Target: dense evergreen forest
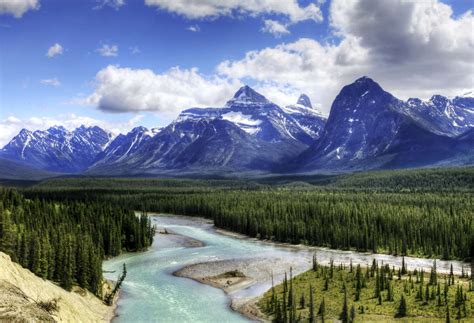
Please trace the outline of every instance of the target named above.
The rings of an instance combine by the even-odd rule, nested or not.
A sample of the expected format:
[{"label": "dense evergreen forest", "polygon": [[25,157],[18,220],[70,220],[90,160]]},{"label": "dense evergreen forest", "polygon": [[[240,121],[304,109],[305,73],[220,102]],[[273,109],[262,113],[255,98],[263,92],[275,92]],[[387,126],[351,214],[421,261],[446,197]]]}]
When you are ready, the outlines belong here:
[{"label": "dense evergreen forest", "polygon": [[39,198],[27,199],[16,190],[0,188],[0,250],[10,255],[14,261],[19,263],[41,277],[57,282],[67,290],[71,290],[72,286],[76,284],[91,291],[98,296],[102,296],[102,260],[107,257],[115,256],[124,251],[136,251],[145,249],[152,243],[154,230],[147,215],[136,216],[132,210],[106,201],[63,201],[59,202],[47,201]]},{"label": "dense evergreen forest", "polygon": [[395,318],[403,318],[411,322],[455,321],[471,322],[474,317],[474,279],[471,272],[468,268],[459,276],[437,273],[435,261],[429,272],[414,268],[408,268],[403,261],[401,269],[374,262],[366,267],[337,265],[331,261],[329,266],[319,265],[315,256],[312,269],[295,277],[289,272],[281,284],[273,287],[263,295],[257,304],[272,322],[281,323],[304,322],[310,323],[337,320],[344,322],[364,322],[391,321]]},{"label": "dense evergreen forest", "polygon": [[468,259],[474,256],[474,168],[459,168],[455,169],[440,169],[392,171],[330,176],[280,177],[238,181],[213,179],[206,180],[81,178],[51,180],[23,191],[30,198],[43,198],[55,201],[83,201],[96,200],[133,209],[204,217],[213,219],[216,226],[263,239],[362,251],[383,252],[402,255],[419,255],[433,257]]}]

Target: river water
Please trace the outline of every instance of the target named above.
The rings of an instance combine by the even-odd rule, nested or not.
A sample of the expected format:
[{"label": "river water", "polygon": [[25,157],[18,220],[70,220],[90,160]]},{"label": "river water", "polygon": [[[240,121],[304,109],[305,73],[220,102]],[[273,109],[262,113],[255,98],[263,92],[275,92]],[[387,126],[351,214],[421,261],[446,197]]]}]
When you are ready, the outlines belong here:
[{"label": "river water", "polygon": [[[316,251],[319,263],[328,263],[331,258],[337,264],[341,263],[368,264],[375,258],[391,265],[399,266],[402,258],[393,256],[333,250],[323,248],[295,247],[263,242],[252,239],[240,239],[217,233],[211,224],[201,219],[193,219],[188,217],[154,216],[153,221],[157,226],[203,242],[203,247],[189,248],[168,242],[168,235],[157,235],[153,244],[146,252],[125,254],[104,262],[104,276],[115,281],[125,262],[127,267],[127,276],[123,284],[114,322],[249,322],[246,318],[230,309],[230,299],[223,291],[194,281],[190,279],[172,276],[174,272],[187,265],[210,261],[249,258],[282,258],[291,260],[297,273],[310,268],[312,255]],[[270,275],[268,280],[244,290],[238,291],[230,296],[234,298],[256,296],[271,286]],[[405,257],[405,261],[410,269],[423,267],[428,271],[434,260]],[[458,274],[461,270],[461,263],[437,261],[438,272],[447,272],[451,263]],[[276,276],[276,281],[282,278]]]}]

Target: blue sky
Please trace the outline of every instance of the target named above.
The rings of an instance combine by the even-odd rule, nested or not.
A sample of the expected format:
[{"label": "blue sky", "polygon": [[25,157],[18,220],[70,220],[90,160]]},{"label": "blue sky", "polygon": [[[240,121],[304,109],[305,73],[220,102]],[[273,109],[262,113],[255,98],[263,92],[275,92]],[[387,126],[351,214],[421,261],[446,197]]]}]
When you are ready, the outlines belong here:
[{"label": "blue sky", "polygon": [[[71,0],[4,0],[0,5],[0,128],[0,146],[9,140],[21,127],[44,128],[58,122],[72,128],[80,123],[97,124],[120,131],[125,131],[138,124],[152,127],[166,125],[183,109],[193,106],[221,105],[244,83],[250,84],[280,105],[294,102],[300,92],[306,92],[324,113],[328,113],[333,99],[342,86],[362,75],[368,75],[402,98],[411,96],[426,97],[435,93],[454,95],[472,87],[472,66],[473,35],[472,2],[463,0],[410,2],[399,0],[374,4],[376,0],[345,1],[281,1],[229,0],[224,6],[216,0]],[[432,80],[434,67],[445,80]],[[390,27],[385,24],[386,19],[395,19]],[[392,27],[400,31],[394,34]]]}]

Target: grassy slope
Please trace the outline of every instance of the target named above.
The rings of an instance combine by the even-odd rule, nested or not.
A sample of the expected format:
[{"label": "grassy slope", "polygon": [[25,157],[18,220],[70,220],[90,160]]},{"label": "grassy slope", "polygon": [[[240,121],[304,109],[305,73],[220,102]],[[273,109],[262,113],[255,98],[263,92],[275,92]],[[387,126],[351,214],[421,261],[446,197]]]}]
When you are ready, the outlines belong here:
[{"label": "grassy slope", "polygon": [[[405,319],[411,321],[444,321],[446,314],[446,308],[443,296],[441,296],[443,306],[437,306],[437,300],[430,300],[426,303],[415,298],[420,284],[416,283],[415,276],[411,276],[414,284],[412,289],[407,275],[402,276],[401,280],[395,275],[391,281],[394,293],[394,301],[386,301],[387,290],[382,292],[382,305],[378,305],[378,299],[374,298],[375,284],[375,278],[369,278],[361,292],[360,301],[355,302],[355,270],[351,273],[347,269],[341,269],[335,266],[333,277],[330,281],[328,290],[324,291],[324,272],[329,272],[329,268],[320,266],[317,272],[311,270],[297,276],[293,280],[293,286],[297,307],[297,318],[300,314],[303,319],[309,318],[309,289],[311,284],[314,291],[315,316],[323,297],[326,305],[326,319],[338,318],[341,312],[344,298],[343,287],[344,280],[347,290],[349,309],[354,305],[356,312],[356,321],[364,322],[371,321],[392,321],[398,308],[401,296],[404,291],[404,284],[409,285],[408,291],[405,295],[408,307],[408,315]],[[455,285],[449,286],[448,299],[451,320],[455,321],[458,310],[454,305],[456,285],[460,283],[467,294],[466,308],[467,317],[463,317],[463,321],[471,323],[474,318],[474,291],[469,291],[468,280],[455,277]],[[272,293],[269,289],[258,303],[259,307],[271,317],[273,317],[273,312],[267,310],[267,304],[271,299]],[[277,297],[281,301],[283,297],[283,284],[275,287]],[[299,308],[299,300],[303,293],[307,306],[303,309]],[[443,294],[445,275],[438,275],[441,288],[441,294]],[[423,292],[424,296],[426,286],[429,280],[429,273],[425,273]],[[366,313],[360,314],[360,306],[364,307]],[[362,272],[365,277],[366,268],[362,268]],[[435,292],[437,288],[431,287]]]}]

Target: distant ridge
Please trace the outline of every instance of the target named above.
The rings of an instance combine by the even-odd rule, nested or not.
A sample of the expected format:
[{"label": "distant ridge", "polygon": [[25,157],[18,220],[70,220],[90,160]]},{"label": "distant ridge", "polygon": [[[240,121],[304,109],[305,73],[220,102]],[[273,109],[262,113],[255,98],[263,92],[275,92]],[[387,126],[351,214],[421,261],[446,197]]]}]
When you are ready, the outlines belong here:
[{"label": "distant ridge", "polygon": [[162,175],[170,176],[190,173],[208,175],[240,174],[244,176],[271,173],[289,173],[348,172],[375,169],[440,166],[458,166],[474,164],[474,98],[470,95],[450,99],[436,94],[430,100],[410,99],[403,102],[383,89],[371,78],[364,76],[343,88],[333,102],[329,117],[324,116],[313,106],[309,97],[301,93],[295,104],[283,107],[276,105],[249,86],[242,86],[223,107],[193,108],[182,111],[176,119],[166,127],[151,129],[136,127],[128,133],[114,137],[108,132],[98,127],[82,127],[69,131],[62,127],[53,127],[44,131],[31,131],[24,129],[0,151],[0,158],[31,168],[60,173],[125,176]]}]

